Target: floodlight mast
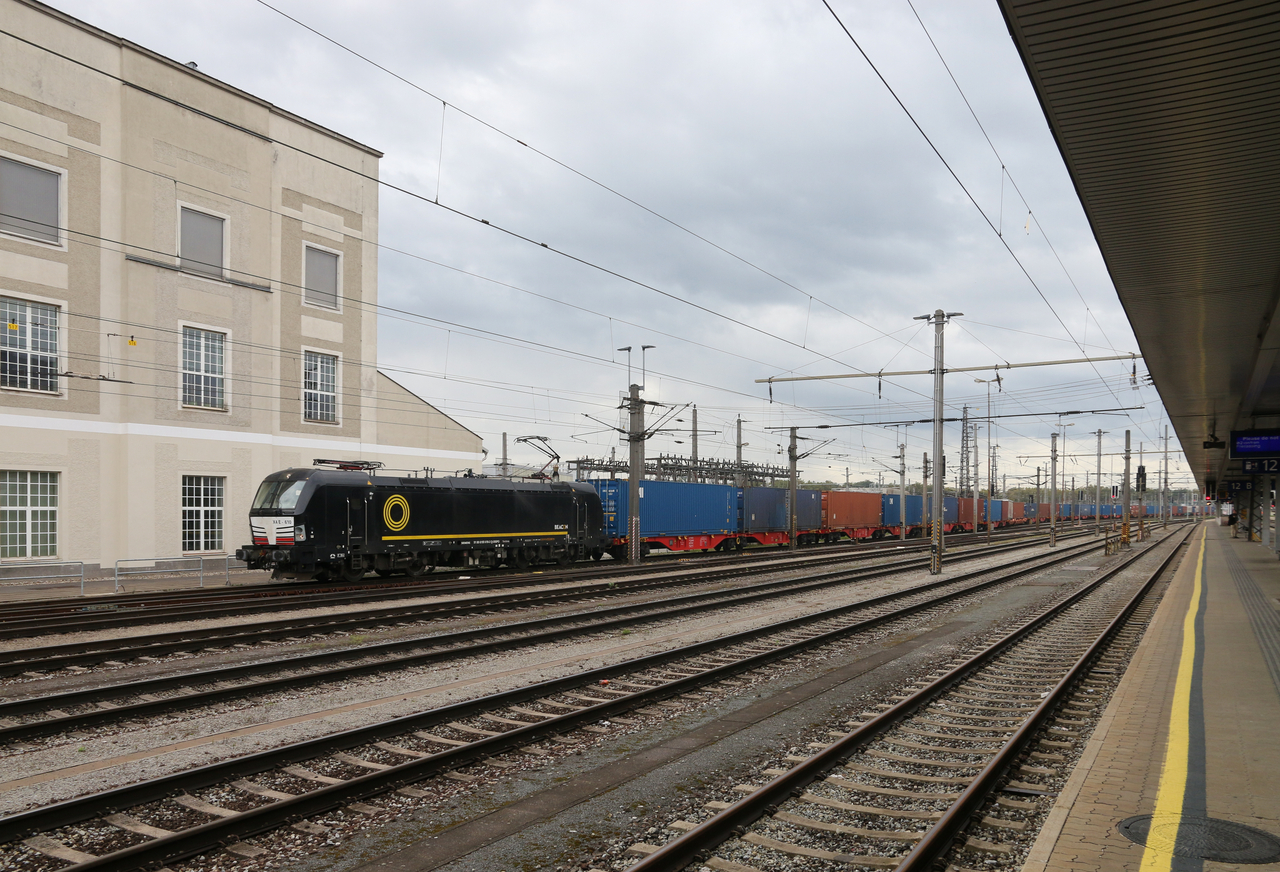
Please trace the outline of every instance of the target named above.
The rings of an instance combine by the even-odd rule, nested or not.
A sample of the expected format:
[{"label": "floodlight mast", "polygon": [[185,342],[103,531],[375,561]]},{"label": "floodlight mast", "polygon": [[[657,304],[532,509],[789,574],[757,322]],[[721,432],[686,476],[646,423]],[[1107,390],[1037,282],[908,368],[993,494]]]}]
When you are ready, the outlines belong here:
[{"label": "floodlight mast", "polygon": [[934,360],[934,414],[933,429],[934,468],[931,513],[931,574],[941,574],[944,548],[944,484],[945,466],[943,459],[944,374],[944,326],[951,318],[963,315],[959,312],[944,313],[940,308],[931,315],[918,316],[913,320],[924,320],[933,324],[935,329]]}]

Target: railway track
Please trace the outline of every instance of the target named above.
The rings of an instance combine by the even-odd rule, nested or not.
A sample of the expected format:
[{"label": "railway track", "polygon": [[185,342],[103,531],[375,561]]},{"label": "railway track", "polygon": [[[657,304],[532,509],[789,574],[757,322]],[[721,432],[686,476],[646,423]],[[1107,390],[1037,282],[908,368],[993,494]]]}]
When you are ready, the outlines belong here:
[{"label": "railway track", "polygon": [[[231,646],[242,648],[280,640],[303,641],[299,637],[420,626],[430,622],[472,615],[483,615],[588,600],[617,597],[744,576],[744,567],[669,572],[656,578],[631,579],[569,588],[544,588],[451,601],[378,607],[335,615],[289,618],[252,625],[220,626],[133,637],[118,637],[48,646],[33,646],[0,653],[0,678],[25,674],[29,677],[58,670],[79,669],[107,663],[114,665],[144,657],[154,659],[178,653]],[[889,556],[873,552],[863,552],[834,561],[806,562],[781,561],[747,567],[747,574],[762,574],[808,568],[838,562],[858,562]],[[967,550],[951,556],[954,561],[995,554],[1010,548],[1025,547],[1030,543],[1013,541],[978,550]],[[907,559],[886,564],[902,570],[924,565],[920,559]],[[104,625],[76,618],[76,630],[104,629]],[[795,582],[781,581],[772,584],[784,586]],[[20,627],[10,627],[12,634],[20,633]]]},{"label": "railway track", "polygon": [[469,779],[461,770],[473,765],[505,765],[494,757],[547,754],[540,748],[579,729],[607,732],[626,722],[628,713],[649,710],[671,701],[738,686],[742,674],[825,645],[850,640],[873,631],[892,632],[897,623],[936,609],[945,609],[1093,549],[1086,547],[969,573],[731,635],[536,684],[75,799],[0,819],[0,862],[38,864],[51,858],[74,861],[79,869],[131,869],[167,863],[220,845],[247,856],[258,850],[242,840],[284,825],[313,826],[305,820],[339,807],[359,809],[362,802],[395,791],[409,797],[423,794],[414,784],[438,776]]},{"label": "railway track", "polygon": [[937,868],[968,870],[1005,866],[1027,824],[1042,815],[1068,773],[1063,770],[1087,720],[1096,717],[1136,646],[1159,598],[1152,591],[1183,548],[1190,529],[1169,536],[1157,566],[1129,583],[1113,583],[1148,554],[1139,551],[1062,601],[952,668],[928,677],[898,700],[843,726],[833,743],[820,743],[812,757],[786,756],[790,769],[768,769],[760,774],[767,783],[734,786],[742,799],[707,803],[705,820],[672,822],[673,839],[664,845],[635,844],[629,852],[642,857],[634,872],[673,872],[693,866],[733,872],[811,868],[812,863],[914,872]]},{"label": "railway track", "polygon": [[[777,580],[726,590],[717,590],[570,614],[306,654],[91,687],[59,693],[0,702],[0,745],[178,711],[185,712],[232,699],[300,688],[564,640],[612,630],[629,629],[639,624],[764,602],[768,600],[891,575],[927,565],[927,560],[909,559],[865,569],[843,569],[797,579]],[[1092,540],[1036,561],[1036,565],[1053,565],[1103,548],[1103,543]],[[969,560],[1030,547],[1025,543],[1012,543],[967,554]],[[984,569],[940,582],[947,585],[983,575]]]},{"label": "railway track", "polygon": [[[79,597],[0,604],[0,638],[20,638],[66,632],[69,623],[78,630],[107,629],[274,611],[312,609],[441,595],[605,579],[595,587],[602,590],[615,583],[608,580],[695,570],[710,578],[740,574],[745,566],[765,571],[769,567],[822,564],[871,557],[882,551],[922,551],[928,548],[927,540],[881,540],[875,543],[817,548],[782,558],[775,550],[733,556],[668,558],[636,567],[604,564],[572,569],[516,574],[494,574],[477,578],[457,573],[453,578],[394,578],[386,581],[348,585],[273,584],[248,587],[210,588],[197,591],[119,594],[87,600]],[[947,538],[950,547],[985,544],[984,534],[965,534]],[[1041,539],[1043,533],[1019,531],[994,534],[994,539]]]}]

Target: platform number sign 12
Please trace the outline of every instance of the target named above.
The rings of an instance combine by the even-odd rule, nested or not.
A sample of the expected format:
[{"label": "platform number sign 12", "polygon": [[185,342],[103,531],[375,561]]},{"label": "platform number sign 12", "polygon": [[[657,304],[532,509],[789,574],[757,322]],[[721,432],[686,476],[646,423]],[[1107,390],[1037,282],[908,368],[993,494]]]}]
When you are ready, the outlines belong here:
[{"label": "platform number sign 12", "polygon": [[1246,474],[1255,474],[1280,473],[1280,459],[1272,459],[1242,460],[1242,472]]}]

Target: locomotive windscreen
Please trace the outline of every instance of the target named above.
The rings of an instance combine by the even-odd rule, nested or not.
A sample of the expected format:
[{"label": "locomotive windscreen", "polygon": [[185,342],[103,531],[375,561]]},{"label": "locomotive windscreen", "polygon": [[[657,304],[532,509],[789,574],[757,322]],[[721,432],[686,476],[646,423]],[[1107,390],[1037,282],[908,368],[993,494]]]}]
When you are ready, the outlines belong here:
[{"label": "locomotive windscreen", "polygon": [[263,482],[258,490],[252,505],[252,509],[276,509],[287,510],[295,508],[298,500],[307,482],[303,480],[291,481],[285,480]]}]

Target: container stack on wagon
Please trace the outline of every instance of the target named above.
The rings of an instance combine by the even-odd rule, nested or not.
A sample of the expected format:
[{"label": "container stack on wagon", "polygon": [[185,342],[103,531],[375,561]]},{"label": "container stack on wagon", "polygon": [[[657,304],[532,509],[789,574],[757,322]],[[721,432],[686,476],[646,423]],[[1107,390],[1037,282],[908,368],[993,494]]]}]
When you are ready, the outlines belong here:
[{"label": "container stack on wagon", "polygon": [[[788,489],[770,487],[747,487],[647,480],[641,485],[642,521],[640,532],[645,544],[677,551],[737,549],[747,545],[789,545]],[[797,489],[797,538],[799,544],[888,538],[928,536],[928,504],[926,496],[832,490]],[[602,499],[610,552],[617,556],[625,555],[629,489],[628,480],[599,479],[591,481]],[[978,524],[974,524],[974,500],[944,497],[943,528],[950,534],[986,528],[986,500],[978,500]],[[995,528],[1027,523],[1029,515],[1020,504],[992,500],[990,524]]]}]

